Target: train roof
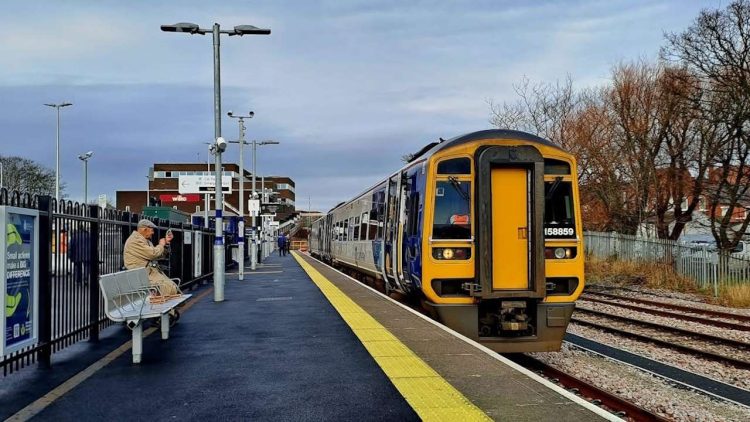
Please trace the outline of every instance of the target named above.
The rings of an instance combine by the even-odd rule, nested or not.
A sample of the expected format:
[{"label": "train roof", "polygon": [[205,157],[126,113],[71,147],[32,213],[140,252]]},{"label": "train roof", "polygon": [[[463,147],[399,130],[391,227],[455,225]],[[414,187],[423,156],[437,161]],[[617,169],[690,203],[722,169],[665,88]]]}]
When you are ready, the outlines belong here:
[{"label": "train roof", "polygon": [[[429,143],[417,152],[413,156],[405,165],[395,172],[396,173],[410,167],[418,160],[422,161],[441,150],[445,148],[485,139],[515,139],[539,144],[555,148],[565,152],[558,144],[537,136],[521,131],[502,129],[488,129],[457,136],[448,140],[441,138],[437,141]],[[329,210],[329,213],[359,198],[387,180],[389,176],[362,192],[348,201],[341,202]]]},{"label": "train roof", "polygon": [[473,132],[458,136],[448,140],[440,138],[440,142],[433,142],[427,145],[419,151],[415,153],[410,162],[414,161],[421,157],[428,157],[447,147],[452,147],[471,142],[488,139],[516,139],[529,142],[536,143],[563,150],[558,144],[537,136],[521,131],[502,129],[489,129]]}]

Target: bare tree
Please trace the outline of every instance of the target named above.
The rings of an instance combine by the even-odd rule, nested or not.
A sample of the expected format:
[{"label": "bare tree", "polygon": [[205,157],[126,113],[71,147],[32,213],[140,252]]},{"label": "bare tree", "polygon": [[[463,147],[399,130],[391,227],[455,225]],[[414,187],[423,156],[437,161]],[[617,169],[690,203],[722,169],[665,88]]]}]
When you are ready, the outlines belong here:
[{"label": "bare tree", "polygon": [[[712,232],[724,256],[736,246],[750,222],[749,214],[737,228],[730,224],[735,209],[743,209],[748,203],[748,185],[750,178],[750,86],[750,2],[743,0],[735,0],[723,10],[704,10],[687,30],[679,34],[666,35],[668,45],[662,49],[662,57],[676,61],[696,75],[707,93],[701,104],[708,121],[719,126],[718,136],[723,140],[720,156],[716,162],[722,167],[712,175],[709,195],[712,213]],[[726,211],[718,211],[717,206],[726,206]]]},{"label": "bare tree", "polygon": [[[13,192],[13,190],[34,195],[54,195],[55,191],[55,175],[53,170],[48,169],[33,161],[25,158],[13,156],[0,156],[0,162],[2,162],[3,176],[3,187]],[[61,182],[61,193],[64,189],[64,184]]]}]

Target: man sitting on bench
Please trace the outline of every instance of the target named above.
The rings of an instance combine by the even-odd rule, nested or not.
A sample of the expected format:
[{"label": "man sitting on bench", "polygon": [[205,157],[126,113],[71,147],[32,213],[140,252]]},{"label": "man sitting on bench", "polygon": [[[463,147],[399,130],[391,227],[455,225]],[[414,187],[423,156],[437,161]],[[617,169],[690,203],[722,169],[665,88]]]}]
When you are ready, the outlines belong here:
[{"label": "man sitting on bench", "polygon": [[159,295],[174,295],[179,294],[178,286],[157,267],[156,260],[165,255],[165,245],[169,244],[173,237],[172,233],[168,231],[165,237],[160,239],[157,246],[154,246],[150,240],[156,228],[155,224],[145,218],[138,222],[137,228],[130,236],[127,240],[124,247],[124,265],[128,270],[138,268],[146,268],[151,285],[155,287]]}]

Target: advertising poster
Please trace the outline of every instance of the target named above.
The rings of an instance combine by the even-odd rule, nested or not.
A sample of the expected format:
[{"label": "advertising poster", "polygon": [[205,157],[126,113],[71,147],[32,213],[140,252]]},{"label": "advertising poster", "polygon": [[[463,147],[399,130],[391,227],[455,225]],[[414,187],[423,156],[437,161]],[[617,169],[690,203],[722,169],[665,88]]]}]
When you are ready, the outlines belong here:
[{"label": "advertising poster", "polygon": [[3,356],[33,344],[37,341],[38,317],[38,212],[34,210],[2,206],[0,210],[0,220],[2,224],[0,245],[3,255],[0,261],[0,273],[3,277],[3,300],[5,309],[2,321],[3,335],[0,351]]}]

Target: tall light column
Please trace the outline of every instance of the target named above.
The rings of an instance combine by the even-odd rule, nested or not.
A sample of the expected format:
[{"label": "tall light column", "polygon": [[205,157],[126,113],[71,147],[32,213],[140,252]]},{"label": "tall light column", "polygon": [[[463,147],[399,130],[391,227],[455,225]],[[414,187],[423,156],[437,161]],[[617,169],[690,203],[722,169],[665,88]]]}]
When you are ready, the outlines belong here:
[{"label": "tall light column", "polygon": [[237,35],[241,36],[250,34],[267,35],[271,33],[270,29],[262,29],[249,25],[243,25],[235,26],[233,30],[220,30],[220,25],[216,22],[211,29],[200,28],[197,24],[189,23],[179,23],[174,25],[162,25],[161,30],[167,32],[181,32],[204,35],[209,32],[213,33],[214,93],[214,112],[216,149],[215,160],[216,182],[215,186],[216,202],[216,224],[214,248],[214,301],[219,302],[224,300],[225,259],[222,214],[223,207],[222,200],[221,155],[226,146],[226,142],[221,136],[221,110],[220,87],[220,34]]},{"label": "tall light column", "polygon": [[[245,244],[244,237],[244,233],[245,229],[244,224],[245,215],[244,208],[245,199],[244,192],[244,161],[243,148],[246,143],[244,138],[246,128],[244,124],[244,118],[253,118],[254,114],[252,110],[246,116],[236,115],[231,111],[226,114],[231,118],[237,118],[239,125],[239,141],[228,141],[231,143],[238,143],[240,150],[240,159],[239,197],[239,205],[240,217],[238,242],[239,268],[239,272],[238,276],[239,280],[244,280],[244,248]],[[252,269],[255,269],[253,264]],[[251,257],[251,263],[253,262]]]},{"label": "tall light column", "polygon": [[[259,142],[254,140],[252,141],[253,149],[253,154],[252,187],[252,196],[254,200],[256,196],[256,153],[257,145],[276,145],[280,142],[270,140]],[[257,231],[256,217],[254,215],[252,218],[253,233],[256,233]],[[251,265],[257,259],[257,255],[251,261]],[[254,270],[256,266],[252,265],[252,269]],[[252,240],[255,241],[255,235]]]},{"label": "tall light column", "polygon": [[55,108],[57,113],[56,138],[56,162],[55,185],[55,197],[58,204],[59,204],[60,198],[59,188],[60,184],[59,182],[60,178],[60,163],[59,159],[60,151],[60,108],[71,106],[73,103],[63,102],[59,104],[55,104],[47,103],[43,105]]},{"label": "tall light column", "polygon": [[84,204],[88,204],[87,195],[87,179],[88,181],[87,172],[87,168],[88,160],[92,157],[93,153],[93,151],[89,151],[86,153],[78,156],[79,159],[83,161],[84,165]]}]

